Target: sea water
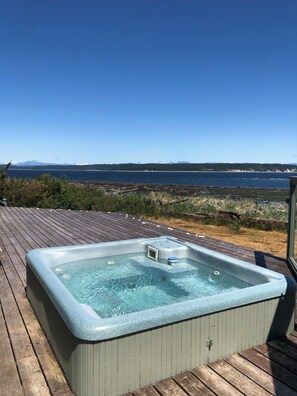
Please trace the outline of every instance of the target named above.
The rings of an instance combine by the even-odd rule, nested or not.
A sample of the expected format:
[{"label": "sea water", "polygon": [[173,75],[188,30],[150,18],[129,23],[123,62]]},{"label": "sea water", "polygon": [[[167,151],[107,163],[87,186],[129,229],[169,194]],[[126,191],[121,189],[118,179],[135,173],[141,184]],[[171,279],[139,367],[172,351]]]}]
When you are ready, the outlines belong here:
[{"label": "sea water", "polygon": [[52,270],[75,298],[81,303],[90,305],[101,317],[111,317],[166,305],[216,294],[225,293],[233,290],[245,288],[251,286],[250,284],[230,275],[198,262],[188,259],[180,259],[176,264],[169,266],[166,261],[156,262],[148,258],[143,254],[138,253],[113,256],[94,259],[81,260],[63,264],[53,267]]},{"label": "sea water", "polygon": [[162,172],[149,172],[108,171],[86,170],[71,170],[63,169],[59,170],[45,169],[23,169],[8,169],[8,176],[11,178],[25,178],[34,179],[40,177],[43,173],[48,173],[55,177],[59,177],[66,176],[67,181],[83,181],[88,182],[146,184],[168,184],[227,187],[254,188],[258,188],[289,189],[289,176],[297,176],[297,173],[256,172],[176,172],[172,171]]}]

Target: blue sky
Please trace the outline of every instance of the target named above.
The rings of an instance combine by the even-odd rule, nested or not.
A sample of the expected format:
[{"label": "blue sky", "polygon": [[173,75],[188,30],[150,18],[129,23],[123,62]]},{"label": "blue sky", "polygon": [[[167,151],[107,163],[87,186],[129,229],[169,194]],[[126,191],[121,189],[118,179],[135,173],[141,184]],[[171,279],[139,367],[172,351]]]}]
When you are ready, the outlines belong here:
[{"label": "blue sky", "polygon": [[34,160],[46,162],[81,163],[160,162],[179,161],[204,162],[297,162],[297,0],[100,0],[95,1],[69,0],[10,0],[1,4],[0,27],[0,162]]}]

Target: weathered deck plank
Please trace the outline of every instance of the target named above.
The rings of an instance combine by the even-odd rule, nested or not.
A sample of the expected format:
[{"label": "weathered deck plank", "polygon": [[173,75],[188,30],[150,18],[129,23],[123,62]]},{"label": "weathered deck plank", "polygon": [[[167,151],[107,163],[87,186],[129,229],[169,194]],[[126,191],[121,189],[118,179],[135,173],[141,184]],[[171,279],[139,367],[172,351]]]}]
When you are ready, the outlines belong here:
[{"label": "weathered deck plank", "polygon": [[[72,395],[61,370],[27,299],[24,288],[26,284],[26,272],[25,255],[32,248],[90,243],[142,237],[157,237],[163,235],[170,235],[185,241],[193,242],[203,246],[286,274],[291,274],[284,259],[207,237],[201,238],[197,235],[124,214],[43,209],[7,208],[0,207],[0,214],[0,343],[0,395],[68,395]],[[145,388],[133,391],[129,395],[139,396],[146,395],[198,395],[265,395],[288,396],[297,395],[297,331],[293,334],[232,356],[224,360],[197,368]]]},{"label": "weathered deck plank", "polygon": [[297,376],[286,368],[279,364],[269,358],[269,356],[265,356],[256,350],[254,349],[250,349],[242,352],[238,355],[242,356],[261,369],[273,377],[282,382],[290,388],[297,392]]},{"label": "weathered deck plank", "polygon": [[223,360],[219,361],[213,363],[209,365],[217,374],[224,377],[229,383],[231,385],[239,391],[245,394],[249,394],[247,393],[253,394],[259,396],[268,396],[271,394],[257,384],[252,380],[247,377],[227,362]]},{"label": "weathered deck plank", "polygon": [[276,396],[280,395],[285,396],[296,396],[296,392],[275,378],[271,375],[267,373],[257,366],[248,360],[236,354],[229,357],[225,360],[244,375],[249,378],[271,394]]},{"label": "weathered deck plank", "polygon": [[200,395],[202,394],[206,396],[214,396],[215,394],[205,385],[196,377],[190,372],[185,372],[183,373],[177,374],[174,378],[175,380],[181,388],[185,390],[188,394],[195,396],[196,395]]},{"label": "weathered deck plank", "polygon": [[0,387],[0,394],[3,396],[8,396],[13,395],[18,396],[23,394],[22,386],[18,374],[13,353],[8,334],[2,310],[0,308],[0,348],[1,364]]},{"label": "weathered deck plank", "polygon": [[216,395],[223,396],[227,396],[231,395],[238,396],[242,396],[243,393],[240,392],[220,375],[218,374],[208,366],[205,365],[198,368],[192,370],[192,373],[202,382],[213,391]]},{"label": "weathered deck plank", "polygon": [[[0,296],[4,319],[5,321],[16,365],[25,394],[49,394],[48,387],[45,379],[40,369],[39,363],[25,326],[17,304],[8,282],[6,278],[2,267],[0,267],[1,292]],[[32,378],[34,378],[34,382],[32,384]]]}]

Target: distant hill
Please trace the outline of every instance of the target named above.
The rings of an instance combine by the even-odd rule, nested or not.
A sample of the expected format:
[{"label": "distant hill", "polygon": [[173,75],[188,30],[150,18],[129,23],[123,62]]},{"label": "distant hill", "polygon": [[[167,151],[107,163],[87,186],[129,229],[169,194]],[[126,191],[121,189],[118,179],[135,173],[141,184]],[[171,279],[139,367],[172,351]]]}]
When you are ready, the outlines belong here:
[{"label": "distant hill", "polygon": [[74,165],[60,164],[54,164],[38,163],[38,161],[27,161],[27,162],[15,164],[10,168],[25,169],[63,170],[98,170],[121,171],[215,171],[244,172],[242,171],[251,172],[297,172],[297,165],[291,164],[280,164],[276,163],[272,164],[250,163],[188,163],[184,162],[178,163],[151,163],[141,164],[137,163],[113,164]]},{"label": "distant hill", "polygon": [[19,162],[12,165],[18,167],[23,167],[40,166],[51,165],[57,165],[53,163],[45,163],[33,160],[31,161]]},{"label": "distant hill", "polygon": [[13,164],[13,166],[20,167],[25,167],[48,166],[66,166],[70,164],[66,164],[48,163],[40,162],[35,160],[31,160],[31,161],[20,162]]}]

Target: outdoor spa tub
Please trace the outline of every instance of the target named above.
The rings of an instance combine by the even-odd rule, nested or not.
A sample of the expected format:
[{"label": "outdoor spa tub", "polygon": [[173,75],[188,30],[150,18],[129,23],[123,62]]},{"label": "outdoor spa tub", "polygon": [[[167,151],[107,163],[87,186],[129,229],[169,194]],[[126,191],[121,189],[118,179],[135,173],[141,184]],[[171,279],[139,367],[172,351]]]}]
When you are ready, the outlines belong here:
[{"label": "outdoor spa tub", "polygon": [[208,362],[214,361],[277,337],[292,332],[294,327],[295,283],[285,276],[201,247],[191,243],[184,243],[170,236],[151,239],[138,239],[86,245],[36,249],[27,253],[27,295],[37,316],[60,363],[70,386],[76,395],[120,395]]}]

